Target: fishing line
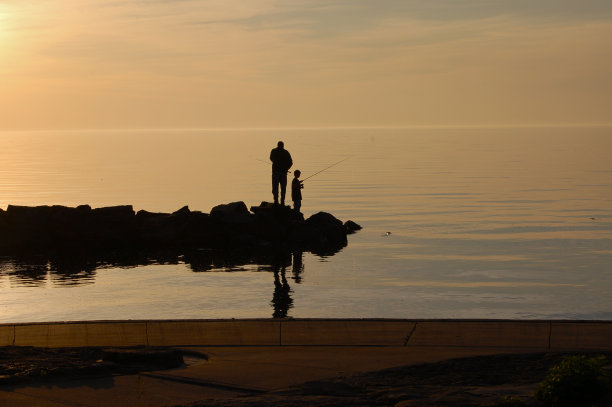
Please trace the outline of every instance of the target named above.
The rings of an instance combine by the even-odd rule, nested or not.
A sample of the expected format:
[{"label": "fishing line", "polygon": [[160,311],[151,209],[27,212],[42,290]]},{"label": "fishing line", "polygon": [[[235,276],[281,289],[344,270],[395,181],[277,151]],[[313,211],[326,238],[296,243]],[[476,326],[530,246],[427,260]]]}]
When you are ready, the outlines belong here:
[{"label": "fishing line", "polygon": [[351,156],[349,156],[319,171],[302,180],[302,182],[303,182],[329,169],[351,158]]}]

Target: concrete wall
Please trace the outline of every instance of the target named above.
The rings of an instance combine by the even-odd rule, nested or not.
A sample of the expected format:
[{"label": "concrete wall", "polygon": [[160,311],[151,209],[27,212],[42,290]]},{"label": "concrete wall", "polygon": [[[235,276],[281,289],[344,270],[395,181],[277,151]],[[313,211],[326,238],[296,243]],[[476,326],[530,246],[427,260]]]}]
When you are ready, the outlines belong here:
[{"label": "concrete wall", "polygon": [[50,323],[0,324],[0,346],[76,347],[81,346],[134,346],[138,345],[159,346],[390,346],[497,347],[542,350],[612,350],[612,321],[525,321],[503,320],[420,320],[360,319],[254,319],[250,320],[188,320],[166,321],[105,321]]}]

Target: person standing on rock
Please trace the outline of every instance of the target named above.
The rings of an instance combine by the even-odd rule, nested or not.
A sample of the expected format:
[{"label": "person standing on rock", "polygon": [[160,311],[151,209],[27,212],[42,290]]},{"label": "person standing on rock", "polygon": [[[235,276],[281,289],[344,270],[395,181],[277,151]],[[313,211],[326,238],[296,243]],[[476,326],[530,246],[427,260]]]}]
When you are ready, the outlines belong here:
[{"label": "person standing on rock", "polygon": [[285,206],[285,200],[287,180],[287,174],[293,163],[290,153],[284,149],[284,142],[279,141],[276,148],[272,149],[270,155],[270,159],[272,162],[272,191],[274,198],[274,204],[277,205],[279,201],[278,200],[279,184],[280,186],[280,201],[281,205]]},{"label": "person standing on rock", "polygon": [[301,171],[296,169],[294,172],[294,178],[292,181],[292,187],[291,189],[292,199],[294,203],[294,210],[299,212],[301,208],[301,204],[302,198],[301,190],[304,186],[302,182],[298,179],[301,175]]}]

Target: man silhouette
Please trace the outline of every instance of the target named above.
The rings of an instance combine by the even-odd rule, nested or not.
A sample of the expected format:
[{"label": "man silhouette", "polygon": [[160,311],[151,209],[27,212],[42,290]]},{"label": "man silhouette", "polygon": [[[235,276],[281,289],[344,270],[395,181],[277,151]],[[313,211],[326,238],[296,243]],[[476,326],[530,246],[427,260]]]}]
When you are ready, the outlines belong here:
[{"label": "man silhouette", "polygon": [[287,180],[287,173],[293,163],[290,153],[284,149],[284,142],[279,141],[276,148],[272,149],[270,155],[270,159],[272,162],[272,191],[274,198],[274,205],[278,204],[278,187],[280,184],[280,199],[281,205],[285,206],[285,199]]}]

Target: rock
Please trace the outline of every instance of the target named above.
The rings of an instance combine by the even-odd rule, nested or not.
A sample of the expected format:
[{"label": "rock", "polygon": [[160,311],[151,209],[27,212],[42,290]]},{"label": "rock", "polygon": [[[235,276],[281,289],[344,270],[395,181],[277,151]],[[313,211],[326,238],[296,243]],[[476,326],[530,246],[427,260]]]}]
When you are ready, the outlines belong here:
[{"label": "rock", "polygon": [[174,212],[173,211],[173,215],[189,215],[191,212],[188,206],[183,206],[182,208]]},{"label": "rock", "polygon": [[84,207],[72,208],[58,205],[52,206],[39,206],[33,207],[9,205],[6,213],[4,226],[6,231],[6,235],[10,237],[11,242],[1,241],[0,247],[8,246],[18,251],[23,248],[39,251],[54,245],[69,245],[82,240],[83,235],[88,228],[86,224],[88,212]]},{"label": "rock", "polygon": [[198,211],[192,211],[186,206],[170,214],[166,213],[153,213],[142,210],[136,214],[138,231],[137,236],[141,246],[152,247],[191,247],[200,244],[208,244],[208,241],[212,240],[211,225],[208,214],[204,214]]},{"label": "rock", "polygon": [[207,355],[195,352],[165,347],[132,347],[110,348],[92,347],[60,348],[42,348],[27,346],[5,346],[0,349],[0,384],[7,385],[30,383],[36,387],[51,385],[50,381],[71,379],[87,377],[95,379],[108,378],[112,381],[112,377],[117,375],[136,374],[142,372],[181,367],[185,366],[183,356],[186,354],[206,361]]},{"label": "rock", "polygon": [[349,235],[356,232],[357,231],[362,229],[362,227],[358,224],[350,220],[346,221],[344,224],[345,229]]},{"label": "rock", "polygon": [[313,215],[305,221],[296,227],[290,237],[291,242],[317,254],[325,255],[334,253],[343,247],[347,244],[346,230],[342,222],[329,213],[324,212],[320,212]]},{"label": "rock", "polygon": [[97,231],[105,235],[109,235],[114,237],[121,238],[119,234],[132,232],[132,231],[136,224],[135,213],[131,205],[124,205],[118,206],[96,208],[91,211],[89,219],[93,228],[97,228]]},{"label": "rock", "polygon": [[271,245],[277,247],[285,247],[288,245],[287,238],[298,225],[304,221],[303,215],[287,206],[276,205],[267,202],[263,202],[258,206],[252,206],[251,210],[254,214],[255,224],[254,222],[255,234],[260,238],[259,244]]},{"label": "rock", "polygon": [[177,232],[173,215],[165,213],[153,213],[141,210],[136,214],[138,234],[141,240],[149,245],[167,244],[173,241],[177,238]]},{"label": "rock", "polygon": [[226,204],[216,205],[218,206],[213,207],[210,213],[211,216],[228,216],[245,215],[249,215],[249,212],[245,203],[241,201],[239,202],[234,202]]},{"label": "rock", "polygon": [[302,213],[294,210],[287,206],[276,205],[264,201],[258,206],[252,206],[250,209],[253,213],[261,219],[265,219],[283,222],[300,222],[305,220]]},{"label": "rock", "polygon": [[341,221],[332,215],[326,212],[318,212],[306,220],[307,223],[319,226],[326,226],[331,225],[338,226],[343,225]]},{"label": "rock", "polygon": [[101,349],[102,360],[123,365],[134,365],[146,367],[154,366],[158,368],[162,368],[166,369],[179,367],[184,364],[183,355],[181,351],[177,349],[132,348],[116,348],[112,349]]},{"label": "rock", "polygon": [[109,219],[113,221],[119,220],[119,221],[123,220],[130,219],[135,216],[135,214],[132,205],[121,205],[119,206],[104,207],[93,209],[92,212],[93,216],[99,218]]},{"label": "rock", "polygon": [[113,248],[126,249],[132,246],[135,242],[136,238],[137,226],[135,213],[131,205],[123,205],[119,206],[105,207],[92,209],[90,219],[89,227],[86,235],[86,239],[91,245],[95,245],[93,249],[106,249]]},{"label": "rock", "polygon": [[166,213],[159,213],[151,212],[144,210],[139,210],[136,214],[137,219],[149,219],[159,217],[166,217],[170,215]]}]

